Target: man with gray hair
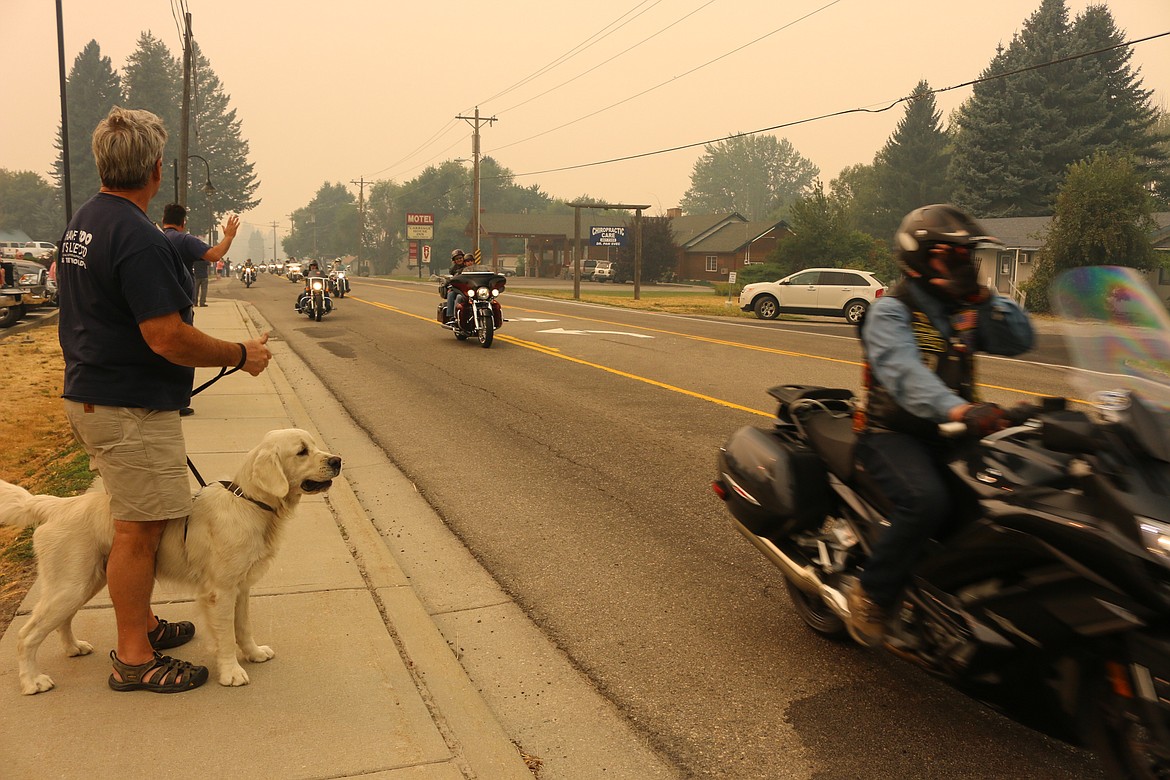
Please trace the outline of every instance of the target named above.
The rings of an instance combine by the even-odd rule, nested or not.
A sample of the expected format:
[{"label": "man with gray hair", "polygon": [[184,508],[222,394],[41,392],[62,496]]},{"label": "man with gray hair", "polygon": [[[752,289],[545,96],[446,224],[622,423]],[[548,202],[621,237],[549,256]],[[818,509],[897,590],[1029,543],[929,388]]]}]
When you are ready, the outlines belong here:
[{"label": "man with gray hair", "polygon": [[151,602],[157,549],[166,523],[190,515],[191,499],[179,410],[189,405],[195,367],[236,367],[258,376],[271,360],[266,334],[244,343],[231,343],[208,336],[192,326],[194,283],[185,263],[145,212],[162,185],[162,155],[168,135],[160,119],[151,112],[114,107],[93,132],[92,146],[101,182],[100,191],[76,211],[63,236],[58,267],[59,299],[59,336],[65,362],[64,404],[75,437],[86,450],[109,495],[116,531],[105,569],[117,624],[117,641],[109,687],[119,691],[140,690],[169,693],[191,690],[207,681],[207,669],[158,653],[191,640],[195,627],[189,622],[169,623],[154,616]]}]

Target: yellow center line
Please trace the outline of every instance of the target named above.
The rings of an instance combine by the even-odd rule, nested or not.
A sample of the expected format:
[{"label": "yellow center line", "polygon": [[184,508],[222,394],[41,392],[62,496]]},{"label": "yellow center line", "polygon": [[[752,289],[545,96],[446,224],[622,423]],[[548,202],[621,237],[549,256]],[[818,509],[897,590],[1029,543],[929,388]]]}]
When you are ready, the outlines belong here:
[{"label": "yellow center line", "polygon": [[[702,342],[777,355],[795,357],[853,366],[861,368],[862,362],[775,348],[690,334],[658,328],[558,312],[513,306],[518,311],[560,318],[567,318],[618,327],[630,328]],[[538,351],[611,373],[644,382],[732,408],[743,410],[769,417],[775,415],[699,394],[683,389],[561,354],[557,348],[519,340],[497,334],[497,338]],[[1047,397],[1045,393],[982,383],[977,383],[978,387],[1039,398]],[[355,298],[356,300],[430,322],[435,321],[386,305]],[[1069,398],[1072,402],[1086,404],[1090,402]],[[410,292],[422,292],[404,288],[395,288]]]},{"label": "yellow center line", "polygon": [[[770,418],[775,415],[770,412],[766,412],[748,407],[623,371],[567,355],[554,348],[504,335],[497,334],[496,338],[514,345],[591,368],[705,401],[718,405]],[[353,300],[438,325],[433,319],[408,312],[389,305],[350,296]]]}]

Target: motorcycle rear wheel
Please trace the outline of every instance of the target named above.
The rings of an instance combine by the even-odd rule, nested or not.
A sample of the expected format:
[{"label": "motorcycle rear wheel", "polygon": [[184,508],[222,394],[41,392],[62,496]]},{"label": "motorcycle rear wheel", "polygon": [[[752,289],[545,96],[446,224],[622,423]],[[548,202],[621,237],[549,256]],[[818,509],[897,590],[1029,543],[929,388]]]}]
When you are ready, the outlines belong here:
[{"label": "motorcycle rear wheel", "polygon": [[837,639],[843,638],[846,634],[844,622],[837,615],[821,598],[807,593],[785,576],[785,586],[794,608],[798,615],[810,628],[818,633],[830,638]]}]

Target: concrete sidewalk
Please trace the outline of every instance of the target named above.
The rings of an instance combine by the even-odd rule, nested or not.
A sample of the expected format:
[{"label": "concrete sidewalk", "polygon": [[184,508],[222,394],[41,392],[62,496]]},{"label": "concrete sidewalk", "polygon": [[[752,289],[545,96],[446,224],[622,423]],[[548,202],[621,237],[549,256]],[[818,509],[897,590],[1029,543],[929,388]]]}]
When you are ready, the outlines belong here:
[{"label": "concrete sidewalk", "polygon": [[[22,697],[16,677],[16,636],[39,592],[35,586],[0,643],[0,776],[12,780],[85,777],[110,778],[382,778],[386,780],[532,779],[533,773],[444,638],[346,478],[347,469],[386,469],[385,461],[371,462],[368,441],[359,456],[331,447],[343,457],[343,472],[326,496],[305,497],[271,569],[253,593],[252,615],[257,641],[272,646],[277,656],[266,664],[245,664],[252,684],[235,689],[218,686],[205,633],[171,653],[212,668],[211,680],[197,691],[172,696],[110,692],[108,652],[115,644],[114,617],[104,590],[79,613],[74,623],[77,635],[95,645],[93,655],[68,659],[53,635],[41,647],[38,666],[57,683],[54,691]],[[248,450],[270,429],[304,427],[322,441],[282,366],[291,361],[286,345],[274,343],[275,360],[258,379],[241,372],[223,379],[193,399],[196,414],[183,420],[189,455],[206,481],[230,478]],[[208,307],[195,310],[198,328],[229,341],[242,341],[258,332],[240,304],[214,299]],[[202,621],[189,595],[155,589],[156,612],[168,619]],[[400,474],[382,473],[380,495],[394,507],[420,501]],[[203,368],[197,372],[197,385],[216,373]],[[619,771],[608,776],[640,776]]]}]

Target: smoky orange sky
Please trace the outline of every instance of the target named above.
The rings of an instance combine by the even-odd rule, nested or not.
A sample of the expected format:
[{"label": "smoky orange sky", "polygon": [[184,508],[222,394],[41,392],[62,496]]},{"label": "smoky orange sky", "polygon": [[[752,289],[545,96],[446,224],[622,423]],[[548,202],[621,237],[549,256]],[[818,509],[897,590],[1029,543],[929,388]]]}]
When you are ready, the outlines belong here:
[{"label": "smoky orange sky", "polygon": [[[268,235],[274,220],[285,233],[290,212],[308,203],[322,183],[364,180],[410,180],[428,165],[471,156],[470,124],[454,118],[475,110],[499,120],[482,130],[482,151],[519,175],[516,182],[568,200],[584,194],[614,202],[651,204],[651,214],[678,205],[703,146],[602,165],[587,164],[721,138],[729,134],[798,122],[775,132],[818,166],[826,184],[847,165],[870,162],[903,115],[903,108],[802,121],[854,108],[879,109],[907,95],[921,78],[938,90],[975,79],[1039,5],[1039,0],[932,0],[598,0],[588,3],[536,0],[396,2],[351,0],[285,6],[224,0],[187,0],[196,39],[229,94],[255,165],[261,204],[242,219]],[[48,0],[4,0],[0,5],[0,67],[5,115],[0,127],[0,167],[50,175],[60,119],[55,9]],[[177,55],[182,51],[176,3],[165,0],[63,0],[66,69],[91,38],[120,72],[143,31],[151,31]],[[1114,0],[1106,4],[1128,41],[1170,31],[1170,1]],[[1134,46],[1132,61],[1162,109],[1170,97],[1170,36]],[[972,92],[965,86],[937,95],[944,118]],[[1081,12],[1089,3],[1069,0],[1070,16]]]}]

